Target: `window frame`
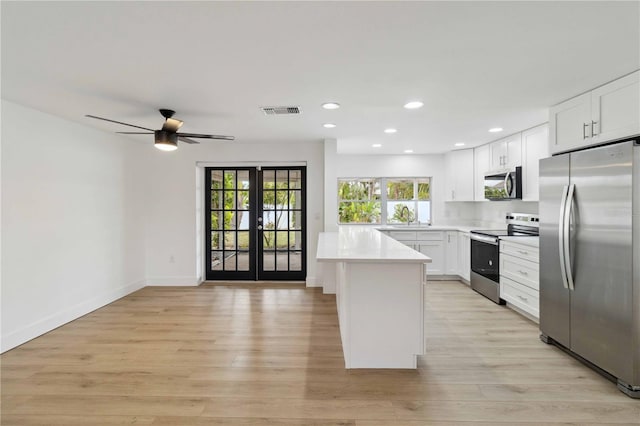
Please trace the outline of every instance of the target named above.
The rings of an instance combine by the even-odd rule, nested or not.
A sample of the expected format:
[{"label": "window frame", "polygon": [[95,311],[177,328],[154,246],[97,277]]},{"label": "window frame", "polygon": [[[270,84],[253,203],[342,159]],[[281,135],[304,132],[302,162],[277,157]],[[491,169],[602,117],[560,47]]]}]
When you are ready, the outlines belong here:
[{"label": "window frame", "polygon": [[[432,222],[433,203],[432,194],[432,188],[433,176],[415,176],[413,177],[337,177],[337,214],[336,219],[338,225],[374,225],[379,226],[398,225],[404,222],[389,222],[388,202],[398,202],[413,203],[416,219],[415,224],[429,226]],[[379,201],[381,205],[380,208],[380,222],[371,223],[353,222],[340,222],[340,204],[343,202],[365,202],[367,201]],[[367,200],[351,200],[341,199],[339,195],[340,183],[345,182],[362,181],[361,180],[379,181],[380,187],[380,200],[373,199]],[[389,200],[387,192],[388,191],[387,184],[390,181],[412,181],[413,185],[413,199],[409,200]],[[419,215],[418,203],[429,201],[429,222],[419,222],[417,219]],[[418,200],[418,194],[419,183],[428,183],[429,187],[429,198],[425,200]]]}]

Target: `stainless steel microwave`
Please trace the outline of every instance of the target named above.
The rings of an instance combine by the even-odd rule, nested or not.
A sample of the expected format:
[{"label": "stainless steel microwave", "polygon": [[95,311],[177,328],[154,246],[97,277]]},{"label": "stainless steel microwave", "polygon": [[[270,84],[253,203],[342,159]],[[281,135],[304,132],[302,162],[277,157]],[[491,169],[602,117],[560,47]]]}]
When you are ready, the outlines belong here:
[{"label": "stainless steel microwave", "polygon": [[505,200],[522,199],[522,168],[517,166],[514,170],[485,174],[484,181],[484,193],[485,199],[494,201]]}]

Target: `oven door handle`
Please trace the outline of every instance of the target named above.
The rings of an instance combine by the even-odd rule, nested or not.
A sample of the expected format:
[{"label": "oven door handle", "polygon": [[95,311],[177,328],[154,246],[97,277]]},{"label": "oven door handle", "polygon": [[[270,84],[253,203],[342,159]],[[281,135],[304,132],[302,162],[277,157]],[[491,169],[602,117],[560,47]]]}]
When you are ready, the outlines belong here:
[{"label": "oven door handle", "polygon": [[470,236],[471,240],[473,240],[490,244],[498,246],[498,241],[496,238],[477,234],[471,232]]}]

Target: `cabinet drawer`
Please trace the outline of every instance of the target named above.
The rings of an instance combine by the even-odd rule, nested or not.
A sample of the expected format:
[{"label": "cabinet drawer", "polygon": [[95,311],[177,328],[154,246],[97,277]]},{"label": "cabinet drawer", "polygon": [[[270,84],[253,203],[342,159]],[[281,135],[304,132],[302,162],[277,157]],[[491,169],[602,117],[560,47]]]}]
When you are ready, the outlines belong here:
[{"label": "cabinet drawer", "polygon": [[515,306],[537,318],[539,318],[539,293],[529,288],[507,278],[501,275],[500,280],[500,297],[509,303]]},{"label": "cabinet drawer", "polygon": [[441,231],[418,231],[416,237],[417,240],[428,241],[440,241],[444,240],[444,233]]},{"label": "cabinet drawer", "polygon": [[416,232],[414,231],[389,231],[389,236],[399,241],[415,241],[416,239]]},{"label": "cabinet drawer", "polygon": [[529,261],[501,252],[500,257],[500,275],[525,285],[537,291],[539,288],[539,264]]},{"label": "cabinet drawer", "polygon": [[522,259],[537,263],[539,263],[539,248],[521,244],[510,241],[500,241],[500,252],[512,255]]}]

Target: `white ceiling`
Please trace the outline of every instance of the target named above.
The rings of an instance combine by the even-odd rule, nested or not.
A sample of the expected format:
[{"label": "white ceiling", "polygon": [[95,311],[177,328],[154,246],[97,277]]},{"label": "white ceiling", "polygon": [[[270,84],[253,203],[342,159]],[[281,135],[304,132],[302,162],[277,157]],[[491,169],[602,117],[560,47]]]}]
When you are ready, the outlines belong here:
[{"label": "white ceiling", "polygon": [[[486,131],[491,127],[504,127],[504,136],[546,121],[549,106],[640,68],[640,2],[156,2],[1,2],[2,98],[84,124],[112,131],[129,129],[83,117],[89,113],[158,129],[163,119],[155,109],[163,107],[177,110],[176,117],[186,121],[182,131],[236,135],[237,142],[204,141],[209,144],[280,141],[301,143],[336,137],[341,153],[399,153],[410,147],[417,153],[448,152],[457,141],[472,147],[500,137]],[[300,116],[264,116],[259,106],[298,105],[304,113]],[[411,112],[401,107],[406,101],[420,99],[425,107]],[[322,110],[320,103],[337,100],[343,107],[334,111]],[[397,127],[395,136],[382,133],[385,127]],[[336,123],[336,129],[322,128],[324,122]],[[382,143],[380,150],[371,148],[372,143]]]}]

